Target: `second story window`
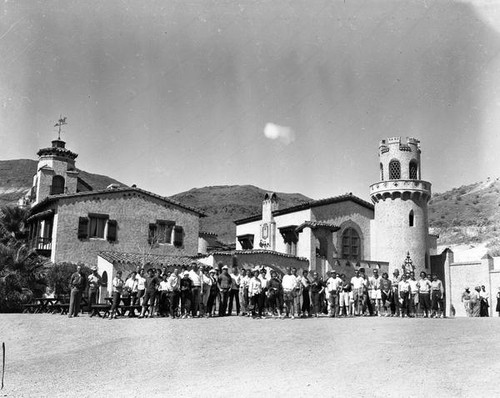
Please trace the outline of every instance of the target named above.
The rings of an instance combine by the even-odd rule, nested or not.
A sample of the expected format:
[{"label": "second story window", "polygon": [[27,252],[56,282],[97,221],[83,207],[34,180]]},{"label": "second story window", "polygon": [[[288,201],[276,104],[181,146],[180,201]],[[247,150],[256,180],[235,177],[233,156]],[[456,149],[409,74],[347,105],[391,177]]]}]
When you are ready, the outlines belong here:
[{"label": "second story window", "polygon": [[401,179],[401,166],[399,161],[397,160],[392,160],[389,164],[389,179],[392,180],[396,180]]},{"label": "second story window", "polygon": [[89,231],[88,238],[97,238],[104,239],[105,235],[105,230],[107,221],[110,216],[103,214],[89,214]]},{"label": "second story window", "polygon": [[165,220],[156,220],[156,223],[149,224],[149,229],[148,240],[150,244],[160,243],[161,244],[172,244],[172,237],[175,225],[175,221]]}]

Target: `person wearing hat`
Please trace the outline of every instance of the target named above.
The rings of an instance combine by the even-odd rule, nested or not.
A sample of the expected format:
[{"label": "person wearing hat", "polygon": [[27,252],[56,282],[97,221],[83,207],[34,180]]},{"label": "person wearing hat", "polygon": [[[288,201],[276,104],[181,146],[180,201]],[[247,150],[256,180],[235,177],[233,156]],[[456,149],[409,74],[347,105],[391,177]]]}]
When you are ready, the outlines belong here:
[{"label": "person wearing hat", "polygon": [[210,317],[215,316],[215,308],[216,300],[219,294],[218,284],[217,279],[217,270],[213,268],[208,271],[208,276],[210,280],[210,291],[207,303],[207,310],[206,308],[207,316]]},{"label": "person wearing hat", "polygon": [[226,316],[226,314],[231,286],[232,286],[232,279],[228,272],[228,266],[224,265],[222,268],[222,272],[218,279],[218,288],[220,292],[221,302],[219,308],[219,316]]},{"label": "person wearing hat", "polygon": [[95,310],[91,307],[97,303],[97,299],[99,288],[101,285],[101,278],[97,270],[97,266],[92,266],[92,273],[88,277],[88,294],[89,298],[88,303],[88,311],[91,317],[97,314]]}]

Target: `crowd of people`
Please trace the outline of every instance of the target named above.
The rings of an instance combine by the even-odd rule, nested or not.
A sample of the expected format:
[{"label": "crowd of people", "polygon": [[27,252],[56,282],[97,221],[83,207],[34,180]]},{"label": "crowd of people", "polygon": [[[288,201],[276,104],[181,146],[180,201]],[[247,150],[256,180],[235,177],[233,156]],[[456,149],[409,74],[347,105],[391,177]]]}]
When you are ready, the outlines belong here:
[{"label": "crowd of people", "polygon": [[[146,269],[139,267],[124,278],[121,271],[117,271],[112,283],[112,304],[109,319],[116,319],[120,303],[126,306],[137,306],[141,309],[139,318],[160,316],[173,318],[220,317],[234,315],[247,316],[255,318],[286,318],[327,316],[332,317],[364,316],[443,317],[443,298],[444,290],[442,282],[434,275],[429,279],[425,272],[421,272],[418,281],[413,272],[400,274],[399,270],[395,270],[391,279],[385,271],[380,277],[378,269],[373,269],[369,277],[363,267],[356,271],[352,279],[331,270],[323,277],[316,273],[289,267],[284,274],[265,267],[245,269],[234,266],[230,273],[228,265],[219,264],[215,267],[201,266],[194,261],[189,267],[176,268],[169,272],[166,267]],[[96,267],[87,279],[89,290],[89,306],[96,305],[100,278]],[[76,316],[79,311],[70,311],[69,317]],[[74,275],[71,282],[79,281],[78,276]]]},{"label": "crowd of people", "polygon": [[[471,291],[469,287],[466,287],[462,295],[461,300],[464,306],[467,317],[488,317],[489,315],[490,300],[489,295],[484,285],[481,286],[477,286]],[[497,293],[497,306],[496,311],[500,313],[500,287],[499,289],[499,293]]]}]

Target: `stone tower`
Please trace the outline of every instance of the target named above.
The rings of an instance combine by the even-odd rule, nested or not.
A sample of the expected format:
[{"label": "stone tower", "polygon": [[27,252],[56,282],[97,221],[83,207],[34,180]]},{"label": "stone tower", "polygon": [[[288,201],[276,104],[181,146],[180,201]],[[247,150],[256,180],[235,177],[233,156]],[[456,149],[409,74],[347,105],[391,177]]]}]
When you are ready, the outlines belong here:
[{"label": "stone tower", "polygon": [[404,142],[399,136],[380,141],[379,150],[379,159],[380,181],[370,186],[371,199],[375,207],[375,216],[372,222],[372,258],[388,261],[391,274],[397,267],[400,271],[413,269],[417,276],[420,271],[430,272],[430,266],[428,220],[428,202],[431,196],[431,183],[421,180],[421,158],[420,141],[414,138],[407,138]]},{"label": "stone tower", "polygon": [[33,186],[28,195],[28,200],[32,206],[38,203],[50,195],[69,193],[77,193],[78,173],[75,167],[75,161],[77,154],[65,148],[65,142],[59,139],[52,140],[52,146],[40,149],[37,153],[39,157],[37,172],[33,179]]}]

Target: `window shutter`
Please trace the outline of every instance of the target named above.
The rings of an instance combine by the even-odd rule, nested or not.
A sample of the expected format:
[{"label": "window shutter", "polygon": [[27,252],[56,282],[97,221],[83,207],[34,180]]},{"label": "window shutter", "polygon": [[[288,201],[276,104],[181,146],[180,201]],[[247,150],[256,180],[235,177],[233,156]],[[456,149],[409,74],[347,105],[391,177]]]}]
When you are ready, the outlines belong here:
[{"label": "window shutter", "polygon": [[88,229],[89,219],[86,217],[79,217],[78,232],[78,239],[87,239],[88,237]]},{"label": "window shutter", "polygon": [[174,244],[176,247],[180,247],[183,246],[183,228],[180,226],[175,226],[174,229]]},{"label": "window shutter", "polygon": [[149,224],[148,239],[148,244],[152,245],[152,244],[156,243],[156,239],[157,225],[155,224]]},{"label": "window shutter", "polygon": [[115,242],[117,239],[117,221],[115,220],[109,220],[108,223],[108,227],[107,240],[110,242]]}]

